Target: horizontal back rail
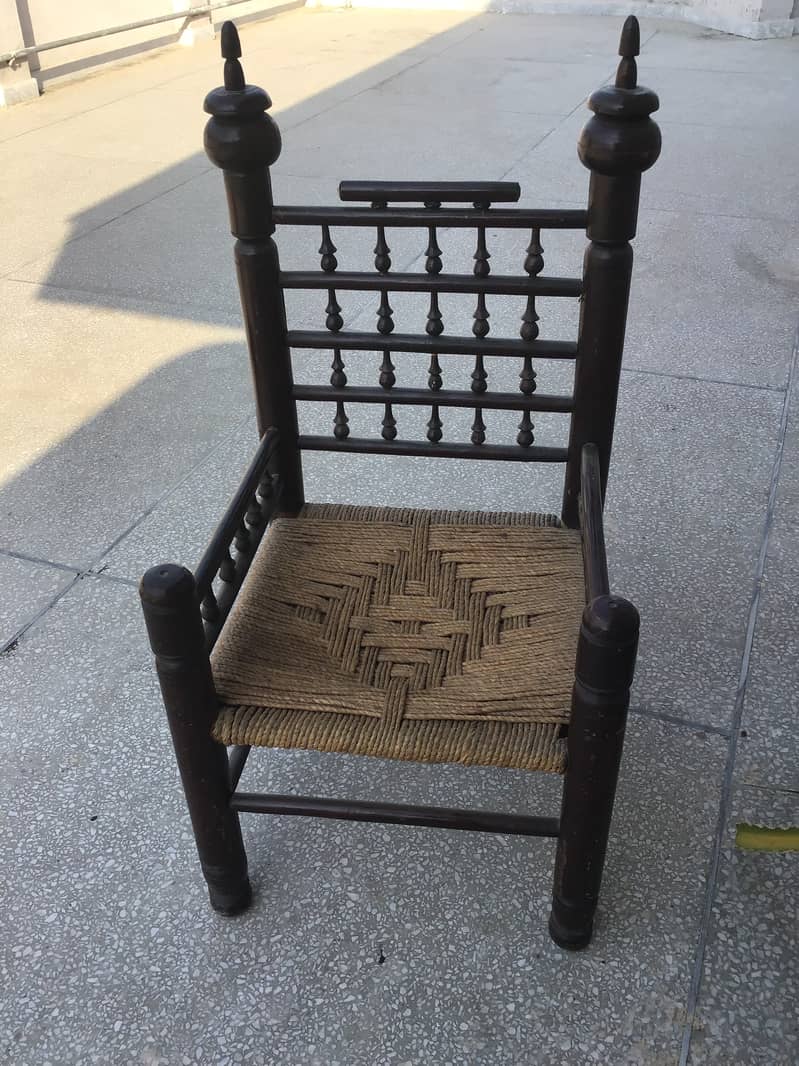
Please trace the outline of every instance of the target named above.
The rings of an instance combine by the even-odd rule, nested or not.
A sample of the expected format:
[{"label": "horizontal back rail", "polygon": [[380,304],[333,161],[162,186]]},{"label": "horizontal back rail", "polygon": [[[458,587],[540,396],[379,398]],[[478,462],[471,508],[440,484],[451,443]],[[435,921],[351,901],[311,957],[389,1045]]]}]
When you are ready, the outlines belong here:
[{"label": "horizontal back rail", "polygon": [[502,392],[484,392],[477,395],[472,392],[439,389],[433,393],[428,389],[394,388],[390,390],[348,385],[341,387],[306,385],[294,385],[293,395],[296,400],[315,402],[348,402],[372,404],[384,404],[389,401],[392,405],[429,406],[433,403],[437,406],[459,408],[473,408],[477,405],[491,410],[511,410],[540,412],[570,413],[573,409],[573,397],[542,394],[525,395]]},{"label": "horizontal back rail", "polygon": [[336,290],[363,291],[383,291],[428,293],[433,292],[468,294],[518,295],[523,296],[536,295],[552,297],[579,297],[583,290],[582,279],[551,277],[537,277],[529,278],[495,275],[482,278],[461,274],[388,273],[384,275],[362,272],[336,272],[335,274],[312,271],[280,272],[280,283],[284,289],[327,290],[334,284]]},{"label": "horizontal back rail", "polygon": [[536,359],[574,360],[577,353],[577,344],[572,342],[539,340],[529,341],[492,338],[475,339],[463,337],[428,337],[414,334],[313,331],[291,331],[287,331],[287,342],[290,348],[327,350],[334,349],[357,351],[380,351],[430,353],[441,355],[467,355],[517,359],[526,356]]},{"label": "horizontal back rail", "polygon": [[421,441],[381,440],[369,438],[349,438],[341,440],[325,436],[299,435],[299,447],[303,450],[411,456],[430,458],[476,459],[502,461],[565,463],[568,458],[568,449],[555,447],[473,444],[457,442],[443,442],[437,443]]},{"label": "horizontal back rail", "polygon": [[429,226],[459,228],[483,227],[487,228],[585,229],[588,222],[588,212],[580,209],[544,209],[506,208],[484,209],[434,208],[314,207],[274,205],[271,217],[276,224],[302,226],[336,226],[412,228]]}]

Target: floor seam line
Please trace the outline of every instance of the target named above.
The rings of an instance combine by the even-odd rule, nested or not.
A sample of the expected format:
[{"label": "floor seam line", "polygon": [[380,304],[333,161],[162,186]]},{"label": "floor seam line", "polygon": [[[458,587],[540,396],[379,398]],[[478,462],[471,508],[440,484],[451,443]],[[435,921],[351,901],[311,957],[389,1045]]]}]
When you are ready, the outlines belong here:
[{"label": "floor seam line", "polygon": [[[41,259],[51,253],[61,253],[62,249],[85,238],[95,234],[112,223],[118,221],[134,211],[147,206],[162,197],[182,187],[192,180],[202,177],[215,168],[209,165],[203,167],[194,174],[187,178],[145,200],[82,232],[69,237],[60,243],[57,248],[49,248],[30,259],[13,267],[12,271],[22,270],[33,265]],[[26,280],[24,279],[11,279],[15,280]]]},{"label": "floor seam line", "polygon": [[[242,419],[194,465],[187,471],[183,478],[171,486],[129,526],[107,546],[84,568],[79,569],[64,567],[74,574],[72,580],[39,611],[13,634],[0,648],[0,657],[12,650],[34,625],[40,621],[75,585],[79,581],[86,577],[99,578],[133,587],[138,583],[132,579],[103,572],[94,569],[101,560],[160,506],[168,497],[172,495],[214,454],[233,438],[236,433],[247,424],[252,416],[248,415]],[[10,555],[14,554],[0,548],[0,553]]]},{"label": "floor seam line", "polygon": [[[503,173],[500,180],[506,178],[508,174],[516,168],[527,155],[534,151],[549,137],[561,129],[576,112],[586,104],[586,98],[584,95],[577,104],[565,115],[559,118],[555,125],[538,139],[532,146],[528,146],[524,152],[519,156],[515,160]],[[612,70],[602,81],[602,85],[606,84],[613,75],[616,70]]]},{"label": "floor seam line", "polygon": [[723,775],[718,817],[708,872],[703,910],[686,1007],[686,1019],[682,1038],[679,1066],[688,1066],[693,1031],[701,986],[710,925],[717,891],[723,840],[731,805],[733,778],[737,753],[737,746],[750,672],[751,656],[757,623],[770,534],[773,522],[777,494],[786,440],[792,390],[795,383],[799,353],[799,330],[796,330],[788,383],[785,394],[776,450],[770,478],[768,498],[750,602],[744,647],[742,654],[734,708],[732,717],[728,753]]},{"label": "floor seam line", "polygon": [[81,576],[127,586],[138,588],[139,583],[137,580],[120,575],[109,573],[103,569],[95,571],[88,570]]},{"label": "floor seam line", "polygon": [[243,418],[193,465],[186,472],[184,476],[170,486],[154,501],[140,513],[138,517],[95,557],[91,561],[86,572],[93,575],[97,574],[95,567],[164,502],[178,491],[203,465],[227,443],[251,420],[252,415],[248,415]]},{"label": "floor seam line", "polygon": [[83,571],[81,567],[68,564],[61,563],[41,557],[29,555],[10,548],[0,548],[0,555],[28,563],[56,569],[63,572],[80,575]]},{"label": "floor seam line", "polygon": [[719,736],[727,740],[731,737],[730,730],[700,721],[687,718],[664,711],[659,711],[649,707],[644,702],[629,706],[629,712],[641,717],[674,725]]},{"label": "floor seam line", "polygon": [[[72,294],[76,300],[91,297],[92,306],[103,310],[118,311],[128,311],[134,314],[156,314],[161,318],[166,317],[186,322],[195,322],[198,320],[175,314],[176,309],[187,307],[185,302],[172,304],[165,302],[163,297],[149,299],[126,292],[115,292],[114,290],[80,289],[73,286],[60,285],[53,282],[26,279],[7,275],[0,278],[1,280],[62,293]],[[211,308],[210,313],[206,305],[205,311],[210,314],[218,314],[216,319],[208,318],[204,326],[237,331],[240,335],[244,330],[240,312],[237,316],[232,310],[223,314],[231,321],[223,320],[221,307]],[[124,306],[118,301],[125,301],[129,305],[138,306]]]},{"label": "floor seam line", "polygon": [[623,374],[641,374],[672,379],[704,383],[763,391],[773,392],[777,394],[784,394],[789,385],[770,385],[747,382],[741,382],[697,375],[655,370],[648,368],[638,368],[630,366],[622,367]]},{"label": "floor seam line", "polygon": [[49,613],[56,604],[81,580],[82,574],[77,572],[70,582],[30,619],[13,634],[0,648],[0,658],[15,649],[20,641],[28,632],[34,626]]},{"label": "floor seam line", "polygon": [[307,123],[326,114],[331,110],[341,105],[357,99],[362,95],[390,82],[395,77],[417,68],[430,57],[424,56],[396,73],[389,75],[385,78],[338,100],[334,100],[330,105],[294,124],[286,123],[282,129],[289,130],[298,129]]}]

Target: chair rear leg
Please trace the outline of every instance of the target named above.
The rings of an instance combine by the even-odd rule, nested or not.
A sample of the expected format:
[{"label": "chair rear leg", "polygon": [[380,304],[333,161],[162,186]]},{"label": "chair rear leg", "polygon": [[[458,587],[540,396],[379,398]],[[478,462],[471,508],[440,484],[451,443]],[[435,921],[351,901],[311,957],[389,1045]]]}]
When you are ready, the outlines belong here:
[{"label": "chair rear leg", "polygon": [[637,649],[639,618],[634,605],[618,597],[601,596],[589,603],[584,612],[578,645],[559,838],[556,857],[552,910],[549,921],[549,933],[558,946],[575,951],[590,943],[601,882],[623,744],[629,697]]},{"label": "chair rear leg", "polygon": [[140,593],[151,646],[155,656],[160,685],[203,873],[208,886],[211,905],[220,913],[231,915],[244,910],[252,900],[238,815],[229,806],[230,790],[226,749],[212,739],[211,729],[218,708],[193,576],[186,568],[170,564],[150,568],[141,581]]}]

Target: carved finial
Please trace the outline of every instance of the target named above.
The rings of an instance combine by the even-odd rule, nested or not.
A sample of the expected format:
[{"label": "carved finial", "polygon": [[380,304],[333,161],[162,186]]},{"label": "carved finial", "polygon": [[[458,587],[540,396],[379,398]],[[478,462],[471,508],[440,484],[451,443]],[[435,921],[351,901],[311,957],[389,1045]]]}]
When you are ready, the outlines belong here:
[{"label": "carved finial", "polygon": [[228,21],[223,24],[221,35],[221,50],[224,61],[224,85],[211,91],[206,97],[204,108],[212,117],[206,126],[205,137],[206,152],[214,165],[238,174],[249,173],[270,166],[278,158],[281,148],[280,132],[273,119],[266,113],[271,106],[271,100],[263,89],[246,83],[240,61],[241,47],[237,30],[233,22]]},{"label": "carved finial", "polygon": [[619,55],[626,58],[633,58],[640,54],[640,28],[638,20],[635,15],[630,15],[625,19],[620,38]]},{"label": "carved finial", "polygon": [[578,144],[580,160],[592,171],[607,176],[638,175],[653,165],[659,156],[661,141],[658,126],[648,117],[660,107],[658,97],[653,91],[637,84],[637,69],[635,57],[640,51],[640,33],[637,19],[631,15],[624,23],[619,47],[620,59],[615,85],[605,85],[591,95],[587,105],[595,113],[583,131]]},{"label": "carved finial", "polygon": [[618,66],[615,85],[620,88],[633,89],[637,84],[637,66],[635,58],[640,52],[640,30],[637,18],[631,15],[625,20],[620,39],[619,54],[622,58]]},{"label": "carved finial", "polygon": [[223,24],[221,32],[221,55],[225,59],[224,72],[224,88],[230,91],[243,91],[246,85],[242,67],[239,60],[242,54],[240,41],[237,29],[234,23],[229,20]]},{"label": "carved finial", "polygon": [[223,24],[221,30],[221,54],[224,59],[236,59],[240,58],[242,54],[240,40],[235,22],[227,19]]}]

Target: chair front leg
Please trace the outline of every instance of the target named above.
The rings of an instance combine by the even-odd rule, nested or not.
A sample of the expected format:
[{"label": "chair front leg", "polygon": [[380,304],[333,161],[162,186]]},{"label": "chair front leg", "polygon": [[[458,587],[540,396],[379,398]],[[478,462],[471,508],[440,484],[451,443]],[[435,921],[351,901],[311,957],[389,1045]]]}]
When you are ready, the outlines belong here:
[{"label": "chair front leg", "polygon": [[578,644],[559,837],[556,858],[552,909],[549,922],[550,934],[558,946],[575,951],[588,945],[592,936],[594,916],[598,900],[623,744],[630,690],[636,658],[639,626],[638,611],[629,601],[609,595],[596,598],[585,607]]},{"label": "chair front leg", "polygon": [[193,575],[181,566],[166,564],[149,569],[141,581],[140,594],[151,646],[155,656],[160,685],[203,873],[207,883],[212,908],[229,916],[245,909],[252,899],[246,857],[237,813],[231,810],[227,754],[225,748],[212,739],[211,730],[218,707]]}]

